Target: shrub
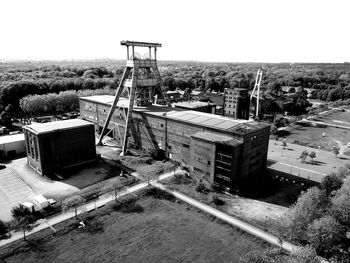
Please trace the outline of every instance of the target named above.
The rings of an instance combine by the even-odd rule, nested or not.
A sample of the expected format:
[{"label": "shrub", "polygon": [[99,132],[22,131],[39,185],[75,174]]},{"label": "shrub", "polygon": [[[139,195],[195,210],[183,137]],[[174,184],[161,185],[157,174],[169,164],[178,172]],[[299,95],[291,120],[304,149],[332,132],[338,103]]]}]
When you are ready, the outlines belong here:
[{"label": "shrub", "polygon": [[212,183],[211,185],[211,189],[216,192],[220,193],[224,192],[225,189],[224,188],[222,185],[216,183]]},{"label": "shrub", "polygon": [[337,174],[333,173],[330,174],[324,177],[320,185],[321,189],[325,190],[326,194],[328,195],[337,190],[343,185],[343,181]]},{"label": "shrub", "polygon": [[199,182],[196,187],[195,190],[198,192],[203,193],[207,193],[209,191],[206,186],[203,182]]},{"label": "shrub", "polygon": [[213,195],[212,198],[212,202],[216,205],[220,205],[220,206],[225,204],[225,201],[218,196],[217,195]]},{"label": "shrub", "polygon": [[344,233],[341,224],[332,216],[327,215],[323,217],[314,221],[309,225],[307,233],[310,244],[319,252],[327,253],[332,251],[338,244],[341,239],[342,234]]},{"label": "shrub", "polygon": [[8,231],[7,227],[4,222],[0,220],[0,236],[6,234]]}]

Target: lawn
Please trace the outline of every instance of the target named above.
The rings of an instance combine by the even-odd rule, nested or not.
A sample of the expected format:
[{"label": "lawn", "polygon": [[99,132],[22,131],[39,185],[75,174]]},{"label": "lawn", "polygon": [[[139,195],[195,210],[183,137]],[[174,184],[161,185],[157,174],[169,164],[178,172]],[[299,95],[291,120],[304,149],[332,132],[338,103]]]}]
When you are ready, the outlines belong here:
[{"label": "lawn", "polygon": [[59,230],[53,237],[49,229],[29,237],[29,242],[21,241],[1,249],[0,258],[7,262],[125,262],[238,262],[240,256],[251,250],[267,248],[269,245],[229,226],[216,220],[201,212],[180,202],[166,200],[144,195],[134,205],[137,209],[128,210],[118,209],[112,209],[111,205],[89,214],[85,216],[86,227],[79,229],[74,225],[74,220],[69,220],[54,227]]},{"label": "lawn", "polygon": [[[316,148],[321,145],[321,149],[329,151],[331,150],[332,146],[338,146],[337,140],[341,142],[344,145],[350,142],[350,130],[343,129],[331,127],[324,128],[312,127],[304,127],[297,129],[293,129],[290,134],[286,138],[287,142],[292,143],[300,144],[306,146]],[[322,137],[323,133],[325,133],[325,137]]]},{"label": "lawn", "polygon": [[350,116],[349,112],[343,111],[345,112],[335,110],[331,110],[324,114],[318,116],[317,118],[318,118],[326,123],[328,123],[343,126],[350,127]]},{"label": "lawn", "polygon": [[[275,187],[275,191],[262,197],[254,199],[242,197],[237,195],[230,195],[222,193],[218,193],[211,190],[207,193],[196,192],[196,182],[190,178],[176,178],[170,178],[162,182],[168,187],[174,189],[206,204],[224,212],[242,220],[259,228],[278,236],[281,235],[279,222],[280,218],[287,210],[287,206],[291,205],[296,200],[300,190],[297,186],[289,184],[285,184],[277,182]],[[213,200],[213,196],[219,197],[225,203],[221,205],[214,204]]]}]

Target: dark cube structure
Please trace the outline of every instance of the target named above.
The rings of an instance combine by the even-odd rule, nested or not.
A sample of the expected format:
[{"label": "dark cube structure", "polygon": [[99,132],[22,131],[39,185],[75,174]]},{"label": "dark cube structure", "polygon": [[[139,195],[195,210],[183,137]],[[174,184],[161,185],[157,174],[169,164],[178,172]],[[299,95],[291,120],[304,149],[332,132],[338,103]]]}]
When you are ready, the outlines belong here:
[{"label": "dark cube structure", "polygon": [[47,123],[27,125],[23,127],[26,143],[27,159],[29,166],[42,175],[51,174],[70,168],[87,163],[89,163],[96,160],[95,134],[94,129],[94,125],[89,122],[79,119],[67,120]]}]

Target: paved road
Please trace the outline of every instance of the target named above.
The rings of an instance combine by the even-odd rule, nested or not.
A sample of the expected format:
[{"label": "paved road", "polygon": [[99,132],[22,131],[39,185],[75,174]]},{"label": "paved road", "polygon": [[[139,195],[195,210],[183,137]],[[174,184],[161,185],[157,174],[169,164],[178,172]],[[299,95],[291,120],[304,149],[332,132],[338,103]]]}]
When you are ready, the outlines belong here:
[{"label": "paved road", "polygon": [[12,217],[11,214],[11,209],[15,206],[26,201],[32,201],[34,196],[39,195],[33,191],[26,183],[24,183],[15,171],[8,167],[4,169],[0,170],[0,219],[6,221],[10,221]]},{"label": "paved road", "polygon": [[285,241],[282,241],[282,247],[281,244],[281,240],[277,237],[272,235],[249,224],[233,217],[227,214],[209,206],[198,201],[181,193],[176,191],[170,190],[163,185],[156,182],[152,182],[152,185],[159,188],[172,194],[177,198],[193,206],[226,222],[233,226],[238,228],[265,241],[271,244],[282,248],[289,253],[298,248],[294,245]]},{"label": "paved road", "polygon": [[[29,236],[44,229],[51,228],[55,225],[59,223],[74,217],[76,213],[72,212],[67,212],[69,213],[64,213],[43,219],[37,221],[38,224],[31,231],[26,234],[26,236]],[[95,209],[95,207],[100,207],[105,205],[105,204],[114,200],[114,195],[107,194],[102,196],[98,199],[96,201],[92,201],[87,203],[79,209],[78,214],[90,211]],[[149,185],[148,182],[142,182],[142,183],[132,186],[123,191],[119,193],[118,198],[126,195],[132,193],[139,191],[144,188],[145,188]],[[11,232],[12,236],[8,239],[0,240],[0,247],[4,246],[18,240],[23,238],[23,232]],[[159,176],[159,180],[163,180],[170,177],[174,175],[174,170],[163,174]]]}]

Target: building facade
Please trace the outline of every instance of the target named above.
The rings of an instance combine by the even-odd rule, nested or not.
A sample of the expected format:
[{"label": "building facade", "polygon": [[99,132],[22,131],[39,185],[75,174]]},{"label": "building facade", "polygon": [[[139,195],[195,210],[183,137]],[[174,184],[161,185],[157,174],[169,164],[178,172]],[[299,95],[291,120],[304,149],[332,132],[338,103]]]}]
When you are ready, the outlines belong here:
[{"label": "building facade", "polygon": [[68,120],[37,124],[28,125],[23,127],[25,138],[27,155],[27,159],[29,166],[42,175],[51,174],[69,168],[96,160],[95,134],[94,125],[86,121],[78,119],[71,119],[73,120]]},{"label": "building facade", "polygon": [[248,89],[240,88],[236,88],[234,89],[230,88],[226,88],[224,94],[224,115],[230,117],[238,119],[243,119],[248,120],[249,118],[249,100]]},{"label": "building facade", "polygon": [[[129,147],[140,148],[147,150],[158,150],[163,151],[165,155],[172,159],[189,165],[195,172],[201,175],[210,183],[218,183],[232,190],[238,180],[252,176],[258,176],[266,167],[268,144],[270,129],[268,125],[245,120],[237,120],[221,116],[200,112],[161,106],[152,105],[147,107],[135,107],[133,112],[132,121],[129,132]],[[113,96],[103,95],[101,96],[81,97],[79,101],[80,105],[80,114],[82,118],[95,124],[97,130],[101,131],[113,100]],[[123,126],[119,125],[123,120],[127,111],[124,106],[129,104],[121,101],[119,105],[119,111],[113,115],[109,128],[110,136],[118,142],[123,131]]]}]

